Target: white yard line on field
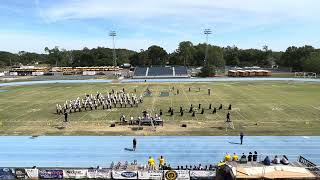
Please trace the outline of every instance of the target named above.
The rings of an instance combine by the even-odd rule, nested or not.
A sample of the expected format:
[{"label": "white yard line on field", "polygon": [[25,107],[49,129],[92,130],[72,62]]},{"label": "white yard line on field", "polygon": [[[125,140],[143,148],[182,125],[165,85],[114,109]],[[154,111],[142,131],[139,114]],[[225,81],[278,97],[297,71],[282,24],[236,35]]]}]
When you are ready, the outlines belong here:
[{"label": "white yard line on field", "polygon": [[[181,88],[182,90],[184,95],[188,101],[190,106],[192,103],[189,98],[186,94],[186,92],[183,87]],[[195,116],[195,117],[198,123],[199,120],[197,116]],[[181,87],[182,86],[181,83],[179,87]],[[193,118],[190,119],[193,120]]]}]

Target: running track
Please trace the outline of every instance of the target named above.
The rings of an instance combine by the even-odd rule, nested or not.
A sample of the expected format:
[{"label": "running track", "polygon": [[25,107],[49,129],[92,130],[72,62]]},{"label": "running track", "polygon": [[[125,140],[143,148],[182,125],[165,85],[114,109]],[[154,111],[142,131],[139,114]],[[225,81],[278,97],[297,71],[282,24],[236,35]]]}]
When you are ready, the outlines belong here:
[{"label": "running track", "polygon": [[131,162],[136,159],[140,163],[145,164],[150,155],[157,159],[161,155],[165,156],[167,163],[173,166],[180,165],[212,164],[217,162],[223,158],[225,152],[235,152],[239,154],[257,151],[261,154],[260,158],[264,158],[265,155],[287,155],[290,160],[296,160],[299,154],[320,165],[320,136],[300,137],[302,136],[245,136],[244,141],[244,145],[238,145],[239,137],[235,136],[200,136],[196,137],[192,136],[182,136],[178,137],[174,136],[146,137],[137,137],[138,142],[137,151],[133,152],[124,150],[124,148],[131,148],[133,137],[127,136],[43,136],[33,139],[26,136],[0,136],[0,167],[7,167],[28,166],[59,167],[87,167],[100,165],[101,166],[109,166],[111,162],[126,161]]},{"label": "running track", "polygon": [[[216,78],[184,78],[178,79],[180,78],[173,79],[175,78],[169,79],[147,79],[146,81],[149,82],[155,82],[159,83],[164,82],[219,82],[250,81],[284,81],[305,82],[313,82],[320,83],[320,79],[297,78],[234,78],[222,77],[218,77]],[[0,87],[12,86],[23,85],[46,84],[58,84],[79,83],[110,83],[113,81],[111,80],[95,80],[89,79],[91,80],[51,80],[35,81],[13,82],[4,83],[0,83]],[[145,80],[146,79],[126,79],[119,81],[122,83],[130,83],[145,82]]]}]

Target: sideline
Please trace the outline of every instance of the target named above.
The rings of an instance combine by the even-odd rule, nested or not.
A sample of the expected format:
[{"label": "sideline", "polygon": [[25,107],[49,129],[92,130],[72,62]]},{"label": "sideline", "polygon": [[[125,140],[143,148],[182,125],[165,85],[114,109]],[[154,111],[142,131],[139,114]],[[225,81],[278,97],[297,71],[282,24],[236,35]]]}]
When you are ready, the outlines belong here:
[{"label": "sideline", "polygon": [[77,83],[110,83],[113,81],[111,80],[47,80],[43,81],[30,81],[16,82],[0,83],[0,87],[16,86],[21,85],[28,85],[45,84],[60,84]]},{"label": "sideline", "polygon": [[130,83],[145,82],[145,81],[146,80],[146,82],[226,82],[243,81],[286,81],[305,82],[315,82],[320,83],[320,79],[316,79],[298,78],[271,78],[273,77],[267,78],[235,78],[221,77],[217,77],[215,78],[194,78],[178,79],[126,79],[121,81],[121,83]]}]

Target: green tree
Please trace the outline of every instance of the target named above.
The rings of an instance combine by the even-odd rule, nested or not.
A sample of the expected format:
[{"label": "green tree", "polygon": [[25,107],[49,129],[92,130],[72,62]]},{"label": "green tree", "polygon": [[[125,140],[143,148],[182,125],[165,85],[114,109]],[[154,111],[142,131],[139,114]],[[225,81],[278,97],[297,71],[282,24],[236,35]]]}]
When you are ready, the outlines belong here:
[{"label": "green tree", "polygon": [[148,57],[151,61],[150,64],[155,65],[165,65],[167,61],[168,55],[166,51],[161,47],[160,46],[152,45],[154,46],[150,46],[147,51],[148,51]]},{"label": "green tree", "polygon": [[[208,45],[208,49],[207,66],[223,67],[225,64],[225,62],[223,56],[223,49],[217,46]],[[206,48],[206,44],[198,44],[195,48],[196,50],[194,60],[195,58],[195,60],[192,65],[195,66],[203,66],[204,64],[205,52]]]},{"label": "green tree", "polygon": [[[180,42],[177,50],[175,55],[178,55],[175,57],[180,57],[176,59],[175,63],[180,65],[189,66],[194,59],[195,49],[192,43],[193,42],[187,41],[182,41],[184,42]],[[179,60],[181,61],[178,61]]]},{"label": "green tree", "polygon": [[16,66],[17,65],[20,63],[20,58],[17,54],[9,53],[11,52],[0,51],[0,67],[12,66]]},{"label": "green tree", "polygon": [[309,55],[311,56],[306,57],[303,62],[303,70],[307,72],[311,72],[320,73],[320,52],[314,52]]},{"label": "green tree", "polygon": [[56,46],[52,49],[47,48],[49,47],[45,47],[45,49],[44,49],[47,54],[48,52],[48,63],[52,65],[55,64],[56,67],[62,62],[63,58],[62,52],[60,50],[58,46]]},{"label": "green tree", "polygon": [[303,61],[308,58],[311,54],[311,53],[315,51],[315,49],[311,46],[306,46],[300,47],[290,46],[292,47],[288,47],[286,51],[282,54],[281,59],[282,64],[283,62],[283,66],[292,67],[294,71],[303,71]]},{"label": "green tree", "polygon": [[201,78],[202,77],[213,77],[215,74],[215,68],[212,66],[206,66],[201,69],[201,73],[199,74]]},{"label": "green tree", "polygon": [[239,57],[239,49],[235,46],[232,47],[228,46],[225,48],[224,49],[224,60],[225,58],[226,65],[231,66],[239,66],[240,62],[239,59],[238,55]]},{"label": "green tree", "polygon": [[174,53],[169,54],[169,64],[174,65],[184,65],[182,58],[177,52],[176,50],[175,52],[172,52]]}]

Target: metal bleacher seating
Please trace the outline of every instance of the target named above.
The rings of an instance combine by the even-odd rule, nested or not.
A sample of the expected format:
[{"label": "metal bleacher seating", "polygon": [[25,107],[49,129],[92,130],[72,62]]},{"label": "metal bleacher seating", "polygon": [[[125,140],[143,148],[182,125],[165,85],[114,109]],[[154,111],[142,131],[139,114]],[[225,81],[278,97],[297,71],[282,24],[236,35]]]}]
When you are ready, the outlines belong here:
[{"label": "metal bleacher seating", "polygon": [[174,77],[182,78],[186,78],[190,76],[188,76],[187,67],[181,66],[153,66],[149,67],[136,67],[134,73],[133,78],[158,78],[156,77],[165,78],[176,78]]},{"label": "metal bleacher seating", "polygon": [[148,76],[173,76],[173,71],[171,67],[150,67],[149,69]]},{"label": "metal bleacher seating", "polygon": [[178,76],[187,76],[188,75],[187,68],[184,66],[176,66],[175,69],[175,75]]},{"label": "metal bleacher seating", "polygon": [[146,74],[146,72],[148,68],[146,67],[136,67],[134,72],[134,76],[145,76]]}]

